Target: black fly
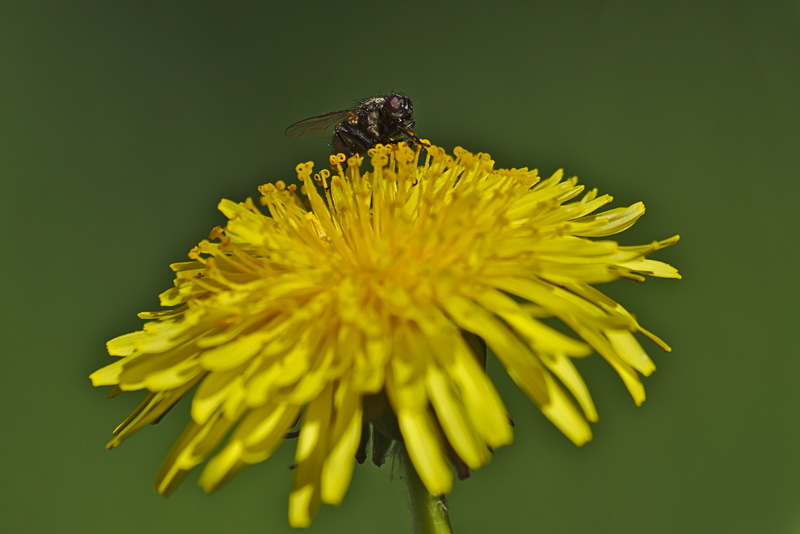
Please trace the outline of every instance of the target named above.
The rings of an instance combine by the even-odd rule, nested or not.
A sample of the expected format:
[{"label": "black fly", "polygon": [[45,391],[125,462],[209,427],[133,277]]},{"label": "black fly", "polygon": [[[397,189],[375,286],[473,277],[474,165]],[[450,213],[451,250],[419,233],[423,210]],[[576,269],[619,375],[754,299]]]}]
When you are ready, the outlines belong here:
[{"label": "black fly", "polygon": [[378,144],[390,144],[408,140],[419,143],[420,141],[413,132],[414,123],[413,116],[413,106],[410,98],[400,93],[371,98],[364,101],[355,108],[341,111],[332,112],[300,121],[289,126],[284,132],[287,137],[299,139],[333,132],[332,147],[333,153],[343,153],[349,156],[364,153]]}]

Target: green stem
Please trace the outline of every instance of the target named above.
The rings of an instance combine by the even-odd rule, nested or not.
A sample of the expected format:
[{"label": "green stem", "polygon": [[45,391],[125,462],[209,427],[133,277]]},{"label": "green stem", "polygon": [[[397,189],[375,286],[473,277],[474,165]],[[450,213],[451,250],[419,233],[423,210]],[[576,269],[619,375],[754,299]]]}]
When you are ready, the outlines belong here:
[{"label": "green stem", "polygon": [[452,534],[452,529],[449,518],[447,502],[444,495],[440,496],[430,495],[418,475],[403,445],[399,443],[399,455],[405,474],[404,478],[408,489],[413,520],[413,533],[418,534]]}]

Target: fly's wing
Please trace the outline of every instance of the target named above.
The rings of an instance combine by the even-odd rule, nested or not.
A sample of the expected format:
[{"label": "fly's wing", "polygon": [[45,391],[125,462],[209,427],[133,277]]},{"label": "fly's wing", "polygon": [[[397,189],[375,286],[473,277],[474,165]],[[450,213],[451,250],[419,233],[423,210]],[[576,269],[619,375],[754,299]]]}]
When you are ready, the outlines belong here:
[{"label": "fly's wing", "polygon": [[295,123],[286,128],[285,132],[285,136],[291,138],[300,139],[314,136],[333,132],[335,127],[345,121],[354,117],[356,113],[351,110],[346,110],[327,113],[322,115],[306,119]]}]

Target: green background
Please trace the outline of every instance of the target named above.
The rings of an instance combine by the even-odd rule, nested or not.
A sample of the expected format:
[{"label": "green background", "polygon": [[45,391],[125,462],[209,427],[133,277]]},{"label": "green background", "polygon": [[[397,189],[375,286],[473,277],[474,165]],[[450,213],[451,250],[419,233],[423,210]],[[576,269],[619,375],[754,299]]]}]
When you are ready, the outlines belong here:
[{"label": "green background", "polygon": [[[222,219],[215,207],[220,198],[244,199],[262,182],[292,178],[297,161],[325,162],[328,139],[285,140],[283,127],[305,117],[346,107],[378,92],[405,91],[416,99],[417,133],[451,150],[455,146],[491,153],[499,166],[532,166],[546,175],[561,167],[587,185],[615,195],[615,206],[645,200],[649,213],[620,240],[629,245],[682,234],[681,244],[656,256],[679,267],[685,280],[622,281],[603,287],[675,348],[669,355],[648,344],[659,370],[645,381],[649,400],[637,409],[619,379],[597,356],[578,362],[601,413],[593,441],[580,449],[570,444],[505,377],[494,360],[489,365],[516,422],[515,443],[495,452],[492,463],[456,485],[450,501],[456,533],[796,533],[800,531],[800,359],[798,355],[798,200],[800,193],[800,6],[797,0],[676,2],[614,1],[477,2],[455,3],[332,1],[319,2],[19,1],[0,1],[0,147],[3,331],[0,413],[0,532],[157,533],[288,533],[286,514],[293,444],[287,443],[271,461],[250,468],[217,494],[208,497],[195,485],[196,473],[168,500],[151,488],[157,466],[186,421],[187,403],[113,452],[102,449],[112,429],[138,401],[136,393],[109,400],[89,383],[87,374],[111,361],[103,349],[106,339],[140,328],[135,312],[157,308],[156,294],[172,284],[168,263],[179,260]],[[322,508],[310,532],[410,532],[403,486],[391,469],[359,466],[343,505]]]}]

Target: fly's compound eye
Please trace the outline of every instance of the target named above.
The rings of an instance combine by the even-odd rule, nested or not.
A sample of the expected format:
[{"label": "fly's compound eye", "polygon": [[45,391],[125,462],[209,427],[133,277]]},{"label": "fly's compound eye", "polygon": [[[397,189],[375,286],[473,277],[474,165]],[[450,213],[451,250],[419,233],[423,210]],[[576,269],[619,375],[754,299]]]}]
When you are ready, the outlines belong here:
[{"label": "fly's compound eye", "polygon": [[386,99],[386,106],[391,112],[395,112],[399,110],[401,106],[401,98],[397,95],[392,95]]}]

